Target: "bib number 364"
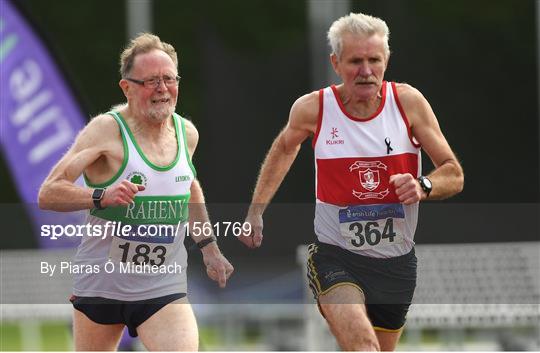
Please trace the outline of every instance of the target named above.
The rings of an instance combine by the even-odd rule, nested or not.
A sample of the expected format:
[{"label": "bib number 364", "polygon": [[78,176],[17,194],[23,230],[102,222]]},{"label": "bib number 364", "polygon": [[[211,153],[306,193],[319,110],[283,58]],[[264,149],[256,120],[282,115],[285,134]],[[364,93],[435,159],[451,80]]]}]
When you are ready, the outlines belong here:
[{"label": "bib number 364", "polygon": [[348,225],[348,230],[352,236],[351,243],[355,248],[364,247],[365,245],[374,246],[380,244],[382,240],[389,243],[393,243],[397,235],[394,230],[393,219],[389,218],[385,220],[363,222],[353,222]]}]

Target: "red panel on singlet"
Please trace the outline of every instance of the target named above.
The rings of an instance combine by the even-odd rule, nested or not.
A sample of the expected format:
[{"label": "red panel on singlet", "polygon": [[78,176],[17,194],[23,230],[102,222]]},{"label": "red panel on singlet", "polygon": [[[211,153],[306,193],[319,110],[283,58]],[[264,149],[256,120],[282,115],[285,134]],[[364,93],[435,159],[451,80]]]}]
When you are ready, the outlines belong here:
[{"label": "red panel on singlet", "polygon": [[317,159],[317,200],[336,205],[375,204],[395,203],[399,202],[393,187],[389,185],[389,177],[394,174],[401,173],[411,173],[414,177],[418,171],[418,155],[410,153],[380,157]]}]

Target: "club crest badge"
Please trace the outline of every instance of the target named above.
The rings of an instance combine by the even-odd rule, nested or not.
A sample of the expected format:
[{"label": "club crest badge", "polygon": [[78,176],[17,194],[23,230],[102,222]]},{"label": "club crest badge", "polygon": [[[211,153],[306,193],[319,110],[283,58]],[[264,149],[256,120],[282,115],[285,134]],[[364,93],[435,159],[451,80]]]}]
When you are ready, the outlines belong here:
[{"label": "club crest badge", "polygon": [[135,184],[144,185],[142,186],[147,186],[147,178],[143,173],[135,171],[136,172],[132,172],[127,176],[127,180]]},{"label": "club crest badge", "polygon": [[367,170],[359,171],[360,181],[361,185],[367,190],[372,191],[376,189],[380,183],[379,175],[379,171],[377,170],[372,170],[368,168]]},{"label": "club crest badge", "polygon": [[358,172],[360,186],[362,187],[363,191],[352,190],[352,194],[360,200],[371,199],[382,199],[389,194],[388,188],[379,192],[376,191],[380,184],[380,170],[387,171],[387,166],[383,163],[379,161],[355,161],[349,168],[349,172]]}]

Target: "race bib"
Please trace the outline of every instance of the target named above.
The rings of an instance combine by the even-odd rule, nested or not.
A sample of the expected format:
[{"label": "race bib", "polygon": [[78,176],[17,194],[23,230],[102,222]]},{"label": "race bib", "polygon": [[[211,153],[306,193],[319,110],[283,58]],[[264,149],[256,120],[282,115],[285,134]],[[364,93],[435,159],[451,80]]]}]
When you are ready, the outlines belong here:
[{"label": "race bib", "polygon": [[143,265],[157,266],[166,265],[167,257],[172,254],[175,244],[175,234],[172,232],[164,232],[161,234],[150,235],[150,230],[153,225],[136,226],[129,236],[113,236],[109,253],[109,259],[114,262],[134,263],[136,265]]},{"label": "race bib", "polygon": [[339,218],[341,235],[346,239],[347,249],[352,250],[362,250],[402,243],[404,236],[405,218],[403,205],[399,203],[397,204],[371,205],[365,205],[351,206],[339,210]]}]

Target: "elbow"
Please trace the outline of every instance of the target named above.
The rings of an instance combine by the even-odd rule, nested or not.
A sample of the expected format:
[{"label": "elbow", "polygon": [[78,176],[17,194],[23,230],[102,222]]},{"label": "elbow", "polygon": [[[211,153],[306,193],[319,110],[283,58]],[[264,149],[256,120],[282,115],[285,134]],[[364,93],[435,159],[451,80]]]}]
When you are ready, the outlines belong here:
[{"label": "elbow", "polygon": [[38,201],[37,199],[39,209],[44,210],[48,210],[49,208],[49,204],[47,201],[48,199],[47,194],[48,194],[47,190],[47,186],[45,184],[41,186],[41,187],[38,194]]},{"label": "elbow", "polygon": [[301,144],[294,144],[288,143],[287,139],[284,133],[282,132],[276,139],[274,146],[275,153],[279,154],[281,156],[296,156],[301,148]]},{"label": "elbow", "polygon": [[277,149],[280,155],[282,156],[295,158],[297,155],[301,147],[301,144],[295,145],[290,145],[285,142],[286,141],[280,141],[280,142],[277,147],[279,147]]},{"label": "elbow", "polygon": [[457,194],[462,192],[464,188],[464,178],[462,174],[461,176],[458,180],[456,194]]},{"label": "elbow", "polygon": [[455,186],[456,184],[456,189],[455,193],[457,194],[462,192],[464,188],[464,175],[463,171],[461,167],[460,166],[456,174],[456,181]]}]

